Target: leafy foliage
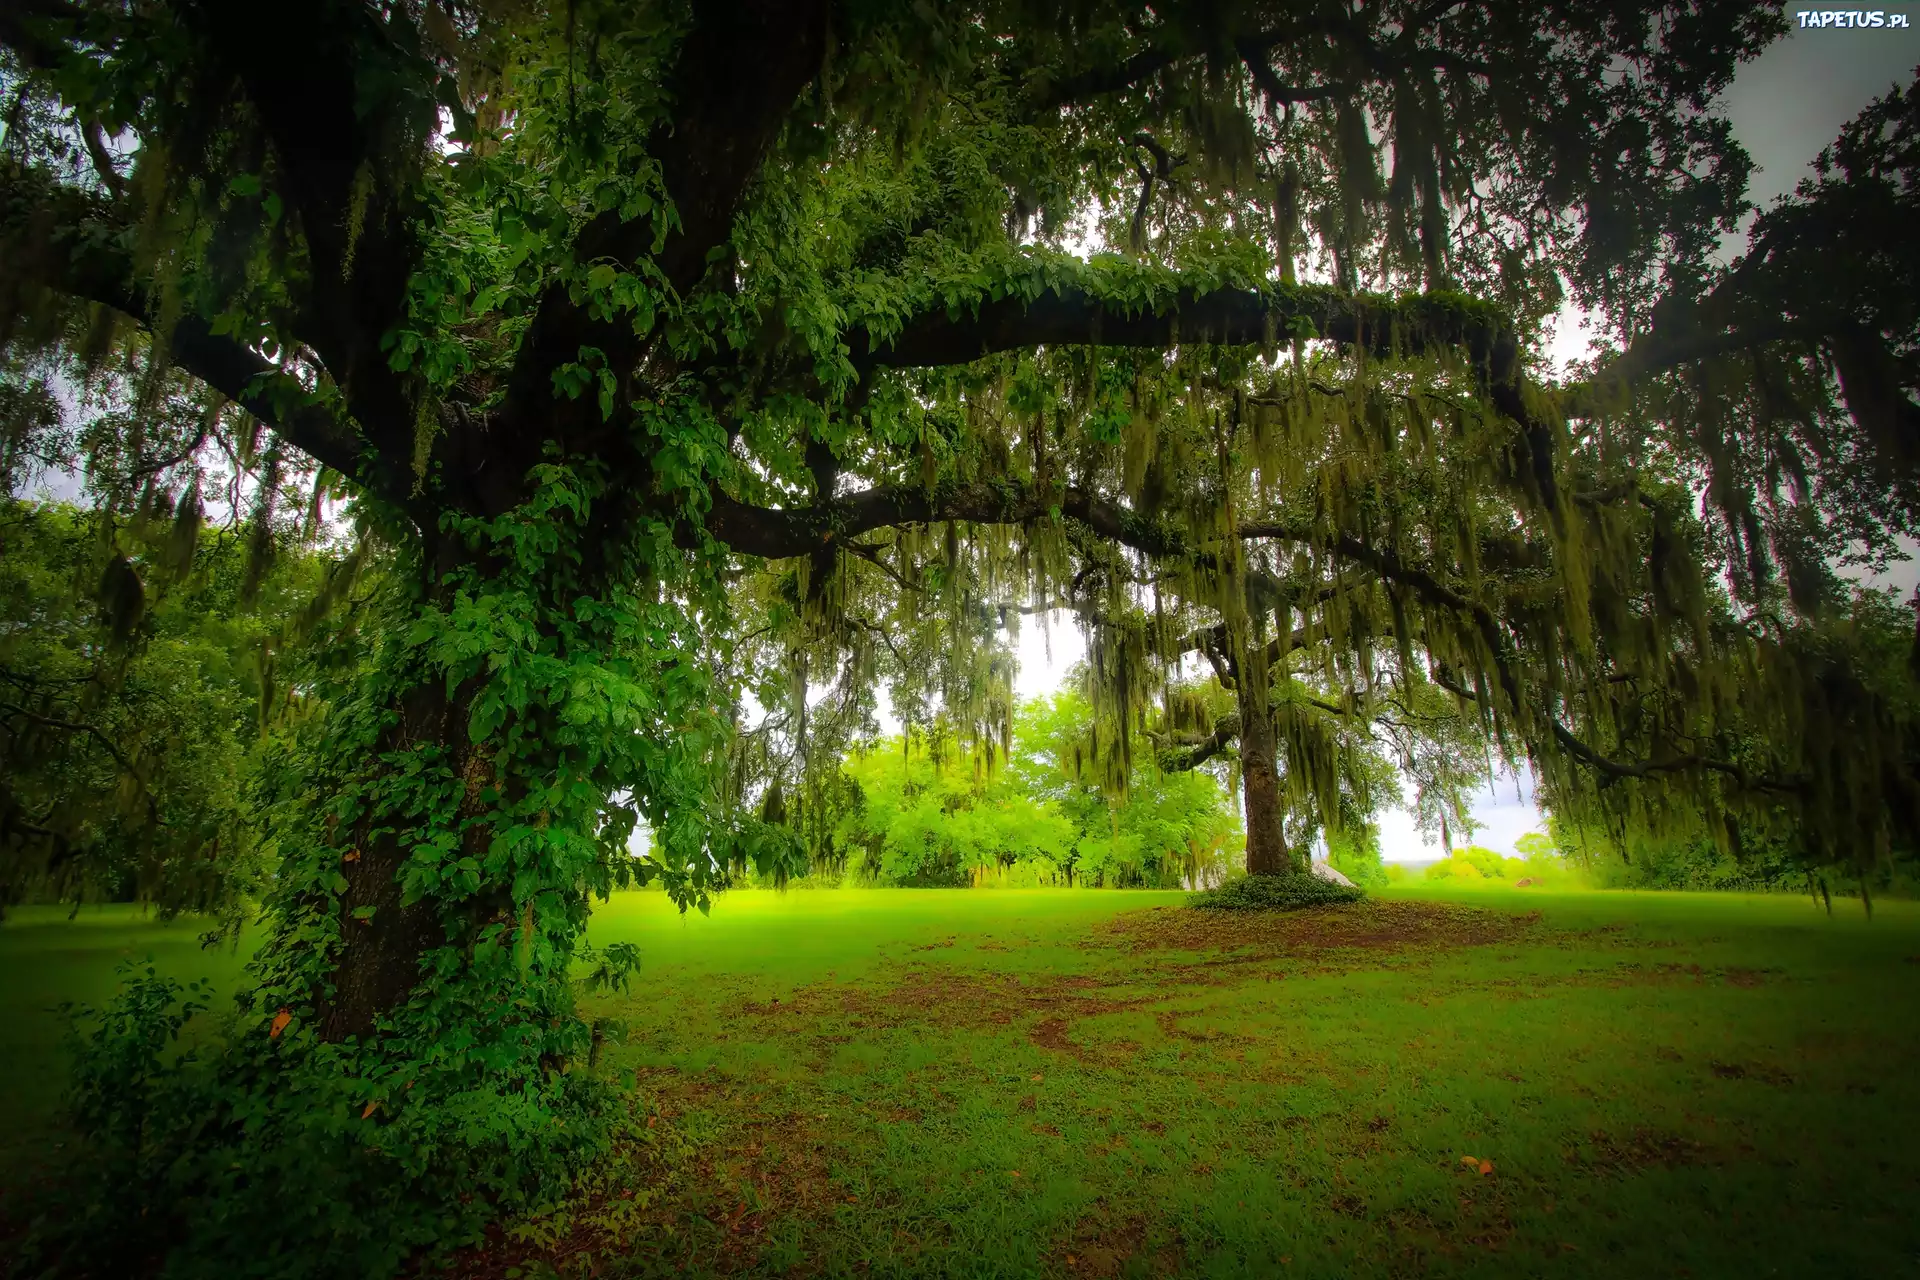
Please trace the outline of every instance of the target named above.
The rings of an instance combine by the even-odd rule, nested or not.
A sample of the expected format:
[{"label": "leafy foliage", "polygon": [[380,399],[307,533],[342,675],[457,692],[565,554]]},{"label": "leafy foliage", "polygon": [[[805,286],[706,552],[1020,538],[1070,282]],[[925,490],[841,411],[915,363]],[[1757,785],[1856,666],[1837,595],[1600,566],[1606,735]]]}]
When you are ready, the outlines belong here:
[{"label": "leafy foliage", "polygon": [[0,904],[31,896],[85,900],[138,898],[164,910],[212,913],[232,925],[271,869],[247,795],[267,747],[263,736],[316,712],[315,703],[288,680],[323,639],[300,621],[318,598],[346,596],[360,572],[364,554],[303,551],[292,534],[267,570],[256,569],[246,532],[200,528],[197,497],[188,494],[176,514],[163,502],[130,514],[10,500],[0,507],[0,863]]},{"label": "leafy foliage", "polygon": [[1484,881],[1503,883],[1530,880],[1543,885],[1564,880],[1567,866],[1556,849],[1535,847],[1521,850],[1522,856],[1505,856],[1479,845],[1453,849],[1448,857],[1428,865],[1422,873],[1426,879],[1470,884]]},{"label": "leafy foliage", "polygon": [[100,1012],[76,1011],[89,1030],[77,1043],[71,1110],[84,1142],[71,1179],[54,1187],[25,1246],[27,1261],[58,1275],[145,1272],[199,1238],[228,1241],[217,1264],[172,1263],[178,1273],[260,1275],[391,1271],[416,1250],[444,1251],[473,1238],[481,1224],[503,1210],[537,1220],[576,1188],[606,1188],[632,1175],[631,1147],[645,1138],[637,1120],[585,1075],[561,1075],[517,1097],[469,1100],[468,1106],[409,1107],[398,1083],[393,1098],[371,1097],[364,1083],[345,1077],[326,1053],[308,1055],[312,1033],[286,1025],[241,1036],[228,1018],[224,1041],[173,1052],[187,1018],[206,1008],[205,990],[186,991],[149,969],[129,974],[118,995]]},{"label": "leafy foliage", "polygon": [[843,761],[849,801],[833,832],[834,846],[855,876],[873,882],[926,888],[1000,881],[1015,871],[1022,879],[1104,887],[1175,887],[1217,879],[1238,842],[1238,824],[1218,779],[1207,772],[1160,773],[1143,750],[1125,800],[1113,799],[1085,770],[1093,712],[1083,696],[1070,691],[1021,704],[1006,762],[991,771],[977,755],[935,735],[894,738],[863,746]]},{"label": "leafy foliage", "polygon": [[859,793],[860,805],[842,820],[839,830],[850,860],[857,850],[856,872],[878,882],[914,887],[971,885],[1026,861],[1068,865],[1079,833],[1058,811],[1023,794],[1003,777],[990,780],[976,774],[966,754],[942,760],[924,745],[916,755],[907,739],[886,740],[847,760],[843,768]]}]

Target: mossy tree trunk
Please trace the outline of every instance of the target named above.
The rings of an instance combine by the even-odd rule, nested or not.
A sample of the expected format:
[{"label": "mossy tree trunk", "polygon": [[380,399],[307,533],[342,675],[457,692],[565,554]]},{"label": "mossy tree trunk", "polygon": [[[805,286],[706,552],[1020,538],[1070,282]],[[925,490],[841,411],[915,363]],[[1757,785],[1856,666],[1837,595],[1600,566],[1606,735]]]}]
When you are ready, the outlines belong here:
[{"label": "mossy tree trunk", "polygon": [[1280,874],[1296,869],[1285,837],[1276,738],[1271,719],[1261,708],[1257,711],[1246,705],[1253,700],[1242,695],[1240,751],[1246,833],[1246,869],[1249,874]]}]

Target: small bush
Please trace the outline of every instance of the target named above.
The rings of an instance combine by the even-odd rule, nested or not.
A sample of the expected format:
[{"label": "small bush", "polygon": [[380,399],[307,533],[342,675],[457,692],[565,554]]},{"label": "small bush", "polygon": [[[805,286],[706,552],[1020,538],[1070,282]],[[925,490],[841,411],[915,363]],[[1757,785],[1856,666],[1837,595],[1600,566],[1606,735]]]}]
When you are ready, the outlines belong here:
[{"label": "small bush", "polygon": [[1219,887],[1193,896],[1190,901],[1194,907],[1217,910],[1272,910],[1295,909],[1353,902],[1365,897],[1364,891],[1356,887],[1343,886],[1309,873],[1291,872],[1278,874],[1250,875],[1230,880]]},{"label": "small bush", "polygon": [[[230,1015],[194,1048],[179,1048],[187,1021],[206,1014],[207,990],[184,987],[148,967],[124,969],[122,990],[101,1009],[72,1008],[74,1069],[67,1109],[79,1139],[63,1173],[37,1189],[13,1270],[0,1273],[46,1277],[163,1275],[172,1280],[367,1280],[438,1265],[496,1223],[509,1232],[560,1230],[583,1197],[606,1196],[609,1177],[638,1178],[629,1154],[648,1137],[615,1089],[588,1071],[554,1071],[505,1084],[469,1063],[401,1064],[320,1040],[311,1023],[273,1023]],[[615,944],[580,956],[590,967],[582,987],[621,988],[638,962],[634,949]]]}]

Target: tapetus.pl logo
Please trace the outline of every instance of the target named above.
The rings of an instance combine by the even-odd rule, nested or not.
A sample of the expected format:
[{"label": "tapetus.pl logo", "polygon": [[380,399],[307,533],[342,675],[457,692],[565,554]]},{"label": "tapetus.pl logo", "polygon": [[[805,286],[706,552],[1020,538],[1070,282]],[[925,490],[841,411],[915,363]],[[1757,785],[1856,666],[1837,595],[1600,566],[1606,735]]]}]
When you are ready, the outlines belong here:
[{"label": "tapetus.pl logo", "polygon": [[1897,30],[1910,29],[1910,14],[1899,11],[1848,9],[1844,10],[1801,10],[1796,15],[1801,29],[1882,29]]}]

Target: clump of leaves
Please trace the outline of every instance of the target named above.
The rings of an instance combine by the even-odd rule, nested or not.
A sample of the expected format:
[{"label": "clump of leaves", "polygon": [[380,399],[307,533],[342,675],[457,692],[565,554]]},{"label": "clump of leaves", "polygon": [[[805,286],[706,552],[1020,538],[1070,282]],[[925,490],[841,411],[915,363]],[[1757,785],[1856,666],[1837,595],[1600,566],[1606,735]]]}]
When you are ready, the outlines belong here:
[{"label": "clump of leaves", "polygon": [[1219,887],[1193,895],[1189,904],[1197,908],[1215,910],[1288,910],[1356,902],[1366,897],[1364,891],[1356,887],[1340,884],[1307,872],[1286,872],[1275,874],[1255,874],[1229,880]]}]

